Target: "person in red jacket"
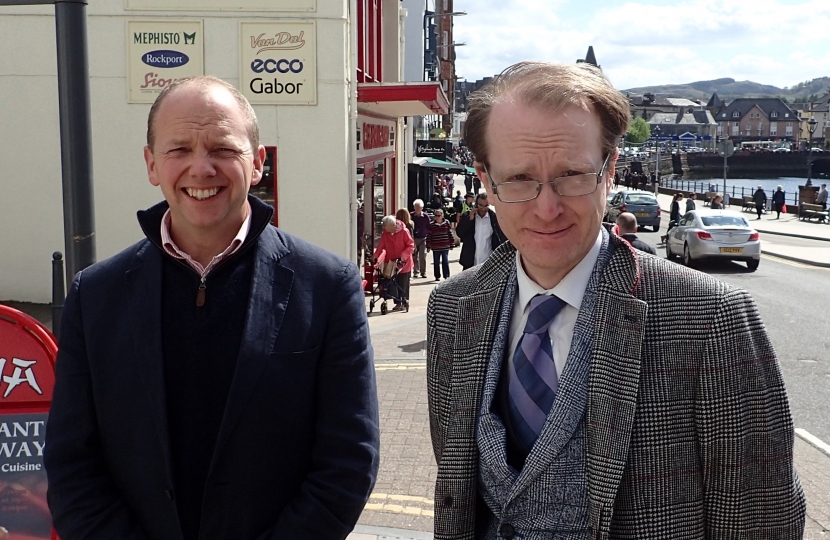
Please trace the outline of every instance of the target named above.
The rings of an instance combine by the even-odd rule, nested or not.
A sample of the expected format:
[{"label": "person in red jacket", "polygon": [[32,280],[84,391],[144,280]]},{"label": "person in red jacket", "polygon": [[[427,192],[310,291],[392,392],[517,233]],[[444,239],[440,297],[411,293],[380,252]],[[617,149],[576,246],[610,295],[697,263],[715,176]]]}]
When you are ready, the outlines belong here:
[{"label": "person in red jacket", "polygon": [[402,262],[398,272],[396,283],[401,293],[396,293],[392,287],[387,292],[396,297],[394,311],[403,311],[403,306],[400,301],[402,297],[408,300],[410,280],[413,262],[414,241],[406,225],[392,215],[384,217],[382,221],[383,233],[374,254],[376,260],[385,249],[386,253],[386,261],[394,261],[400,258]]}]

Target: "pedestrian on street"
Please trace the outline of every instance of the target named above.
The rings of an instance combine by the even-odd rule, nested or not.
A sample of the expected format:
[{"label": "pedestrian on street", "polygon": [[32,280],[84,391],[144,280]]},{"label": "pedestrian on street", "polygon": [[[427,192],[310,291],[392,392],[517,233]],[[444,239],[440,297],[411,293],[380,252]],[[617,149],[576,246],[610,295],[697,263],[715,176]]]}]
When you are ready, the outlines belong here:
[{"label": "pedestrian on street", "polygon": [[473,175],[467,174],[465,174],[464,184],[467,193],[471,192],[473,189]]},{"label": "pedestrian on street", "polygon": [[433,195],[429,205],[431,209],[435,210],[436,209],[443,209],[444,205],[444,201],[442,195],[437,190]]},{"label": "pedestrian on street", "polygon": [[382,252],[386,252],[386,261],[393,261],[400,260],[397,278],[391,281],[387,293],[393,297],[395,306],[392,311],[400,311],[404,309],[403,300],[409,300],[410,279],[413,266],[413,260],[414,242],[408,229],[403,222],[390,215],[383,218],[382,223],[383,231],[373,256],[377,260]]},{"label": "pedestrian on street", "polygon": [[767,195],[760,184],[755,192],[754,191],[753,198],[757,214],[757,220],[760,220],[767,203]]},{"label": "pedestrian on street", "polygon": [[379,435],[376,381],[360,272],[354,264],[272,226],[273,208],[247,192],[261,180],[266,153],[260,142],[255,112],[244,96],[229,83],[211,76],[181,78],[162,89],[150,109],[144,157],[150,183],[160,188],[165,201],[137,214],[145,238],[116,255],[84,269],[74,277],[63,309],[52,406],[47,423],[44,461],[49,487],[47,496],[55,530],[63,539],[169,539],[230,538],[242,540],[289,538],[341,540],[351,532],[374,486],[379,460]]},{"label": "pedestrian on street", "polygon": [[655,248],[639,239],[636,235],[638,229],[638,225],[636,217],[633,213],[628,212],[622,212],[618,217],[615,223],[618,227],[619,235],[635,248],[639,250],[654,255],[658,255]]},{"label": "pedestrian on street", "polygon": [[462,195],[460,190],[457,190],[455,198],[453,200],[453,209],[456,214],[461,214],[464,210],[464,198]]},{"label": "pedestrian on street", "polygon": [[402,221],[409,231],[410,235],[414,237],[414,225],[410,214],[406,208],[399,208],[395,215],[396,219]]},{"label": "pedestrian on street", "polygon": [[670,208],[670,220],[668,230],[670,230],[678,224],[681,218],[680,209],[680,203],[683,199],[683,193],[676,193],[673,198]]},{"label": "pedestrian on street", "polygon": [[425,278],[426,262],[426,239],[430,218],[423,210],[424,204],[421,199],[416,199],[413,203],[412,221],[414,225],[414,231],[413,238],[414,242],[413,261],[413,277],[418,277]]},{"label": "pedestrian on street", "polygon": [[[815,201],[815,204],[818,204],[822,206],[822,210],[826,210],[827,208],[828,192],[826,186],[826,184],[822,184]],[[822,217],[821,222],[823,223],[827,221],[826,218]]]},{"label": "pedestrian on street", "polygon": [[427,251],[432,250],[435,281],[440,281],[441,275],[446,279],[450,277],[450,270],[448,256],[449,251],[454,245],[454,240],[449,222],[444,218],[444,214],[442,210],[435,210],[434,219],[430,222],[426,239]]},{"label": "pedestrian on street", "polygon": [[459,261],[464,270],[483,263],[498,246],[505,241],[505,237],[500,227],[495,212],[489,208],[487,193],[481,193],[476,196],[476,202],[474,208],[460,217],[456,231],[462,242],[462,248]]},{"label": "pedestrian on street", "polygon": [[777,214],[776,219],[780,219],[780,215],[784,208],[785,204],[785,194],[782,185],[778,185],[775,191],[772,196],[772,200],[773,206]]},{"label": "pedestrian on street", "polygon": [[690,192],[686,201],[685,211],[684,214],[696,209],[696,193]]},{"label": "pedestrian on street", "polygon": [[713,198],[710,207],[712,209],[722,209],[724,208],[722,195],[718,193],[716,193]]},{"label": "pedestrian on street", "polygon": [[481,193],[481,188],[482,186],[481,181],[477,175],[473,175],[473,192],[476,196]]},{"label": "pedestrian on street", "polygon": [[817,195],[815,200],[815,204],[821,205],[823,210],[827,210],[828,191],[826,187],[826,184],[822,184],[820,189]]},{"label": "pedestrian on street", "polygon": [[794,429],[779,363],[752,297],[743,289],[635,249],[601,224],[618,156],[617,143],[627,130],[631,115],[627,99],[593,65],[523,62],[510,67],[469,97],[465,136],[507,239],[482,265],[436,286],[427,305],[427,380],[431,432],[436,464],[434,536],[441,539],[583,539],[694,540],[706,538],[802,538],[805,524],[805,500],[793,462]]}]

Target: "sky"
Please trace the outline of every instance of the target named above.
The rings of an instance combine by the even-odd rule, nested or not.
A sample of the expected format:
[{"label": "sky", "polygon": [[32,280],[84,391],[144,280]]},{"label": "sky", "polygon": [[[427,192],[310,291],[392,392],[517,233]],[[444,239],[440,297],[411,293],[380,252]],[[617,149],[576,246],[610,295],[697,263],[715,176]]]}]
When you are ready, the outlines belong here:
[{"label": "sky", "polygon": [[728,77],[786,88],[830,73],[830,0],[640,0],[636,1],[606,0],[454,0],[454,11],[466,11],[468,15],[455,17],[454,42],[467,44],[456,48],[458,77],[471,81],[497,74],[507,66],[524,59],[569,63],[585,56],[589,45],[593,46],[599,64],[614,86],[621,90],[651,85],[678,84]]}]

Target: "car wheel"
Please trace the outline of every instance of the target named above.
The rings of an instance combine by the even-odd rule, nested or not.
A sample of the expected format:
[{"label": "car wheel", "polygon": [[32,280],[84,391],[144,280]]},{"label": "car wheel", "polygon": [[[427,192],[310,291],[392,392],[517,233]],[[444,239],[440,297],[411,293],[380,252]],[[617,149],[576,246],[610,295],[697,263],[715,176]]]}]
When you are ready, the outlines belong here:
[{"label": "car wheel", "polygon": [[660,226],[661,225],[657,224],[653,226],[653,232],[655,232],[655,233],[660,231]]},{"label": "car wheel", "polygon": [[750,272],[754,272],[758,268],[760,260],[756,259],[751,259],[747,261],[746,262],[747,267]]},{"label": "car wheel", "polygon": [[684,244],[683,262],[685,266],[692,268],[694,264],[694,260],[692,259],[691,254],[688,247],[688,244]]}]

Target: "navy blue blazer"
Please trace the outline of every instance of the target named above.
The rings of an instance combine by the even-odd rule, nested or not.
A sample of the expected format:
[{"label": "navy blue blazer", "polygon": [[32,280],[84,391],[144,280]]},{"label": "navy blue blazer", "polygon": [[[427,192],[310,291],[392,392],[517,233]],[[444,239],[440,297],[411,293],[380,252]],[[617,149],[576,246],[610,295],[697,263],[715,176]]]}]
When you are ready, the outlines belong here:
[{"label": "navy blue blazer", "polygon": [[[204,492],[200,539],[315,540],[344,539],[356,523],[374,485],[379,461],[379,434],[376,380],[360,275],[354,264],[268,225],[258,238],[244,336]],[[63,313],[53,402],[46,430],[45,466],[49,480],[48,501],[61,540],[181,540],[182,535],[173,498],[160,321],[163,253],[146,238],[115,256],[81,271],[72,282]]]}]

